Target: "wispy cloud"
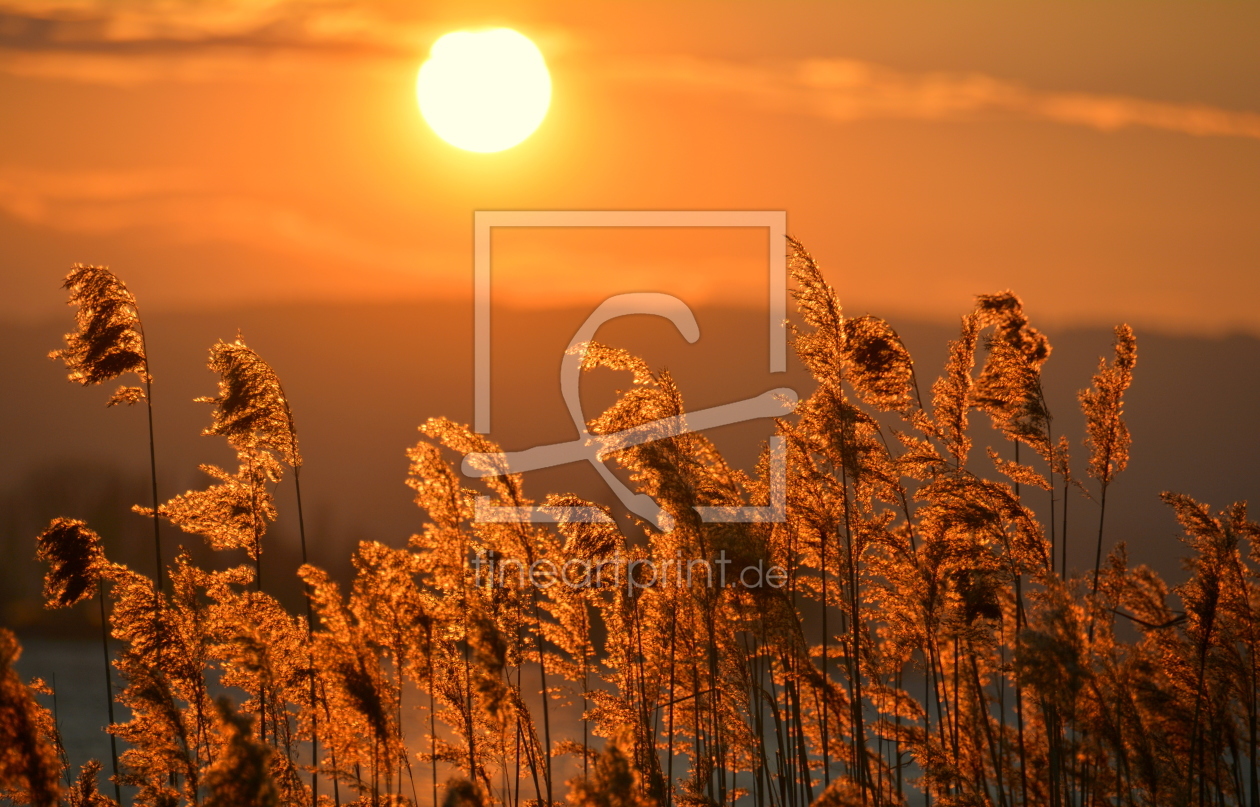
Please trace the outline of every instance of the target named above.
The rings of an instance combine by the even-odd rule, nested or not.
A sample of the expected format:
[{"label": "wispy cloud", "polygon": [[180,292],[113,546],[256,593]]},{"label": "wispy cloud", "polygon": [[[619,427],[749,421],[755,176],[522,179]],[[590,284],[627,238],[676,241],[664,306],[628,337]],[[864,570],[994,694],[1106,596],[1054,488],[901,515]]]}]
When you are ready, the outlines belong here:
[{"label": "wispy cloud", "polygon": [[28,49],[93,49],[101,51],[151,50],[165,47],[233,44],[278,47],[317,47],[389,50],[414,48],[413,36],[425,23],[414,15],[393,13],[388,4],[342,0],[217,0],[213,2],[188,2],[184,0],[10,0],[0,3],[0,45]]},{"label": "wispy cloud", "polygon": [[[248,79],[264,75],[307,74],[314,68],[344,69],[347,61],[394,70],[400,60],[414,64],[443,30],[436,20],[417,7],[365,0],[218,0],[212,3],[145,0],[0,0],[0,72],[22,76],[118,85]],[[976,72],[900,71],[869,62],[843,58],[808,59],[764,64],[696,57],[636,56],[608,59],[587,48],[583,67],[611,79],[730,98],[764,109],[842,122],[873,119],[951,120],[1017,118],[1048,121],[1109,131],[1135,126],[1194,135],[1260,138],[1260,113],[1112,94],[1032,89],[1016,81]],[[573,49],[578,33],[555,25],[539,32],[549,53]]]},{"label": "wispy cloud", "polygon": [[[309,78],[314,70],[345,72],[345,64],[324,54],[286,50],[267,50],[220,45],[174,50],[120,54],[115,52],[24,50],[0,50],[0,73],[26,78],[58,80],[121,87],[129,87],[158,83],[209,83],[223,81],[256,81],[261,77],[280,78],[299,75]],[[359,70],[379,64],[380,60],[360,60]]]},{"label": "wispy cloud", "polygon": [[1131,127],[1143,127],[1187,134],[1260,138],[1260,113],[1229,110],[1202,104],[1171,103],[1125,96],[1063,91],[1037,91],[1015,82],[978,73],[904,72],[853,59],[814,59],[785,64],[759,65],[684,57],[625,60],[610,70],[610,75],[621,80],[650,83],[657,87],[730,96],[764,109],[842,122],[873,119],[905,119],[935,121],[993,118],[1019,118],[1050,121],[1108,131]]},{"label": "wispy cloud", "polygon": [[104,0],[21,0],[0,4],[0,72],[19,76],[125,86],[156,82],[198,82],[300,72],[322,63],[413,61],[422,56],[438,33],[431,22],[411,14],[392,13],[389,7],[378,3],[354,3],[341,0],[226,0],[211,3]]},{"label": "wispy cloud", "polygon": [[372,268],[376,271],[394,272],[415,277],[426,253],[418,246],[387,244],[349,232],[335,222],[315,218],[298,207],[216,190],[213,183],[190,172],[157,170],[111,171],[51,171],[0,165],[0,212],[30,226],[77,234],[108,235],[124,232],[149,233],[169,243],[230,243],[273,254],[281,253],[319,262]]},{"label": "wispy cloud", "polygon": [[[381,66],[392,70],[401,62],[412,66],[425,57],[431,44],[448,29],[425,6],[376,0],[216,0],[209,2],[171,0],[0,0],[0,72],[18,76],[124,86],[161,82],[200,82],[303,73],[322,67],[343,70],[349,62],[359,69]],[[529,32],[550,55],[571,47],[571,34],[562,26],[543,27]]]}]

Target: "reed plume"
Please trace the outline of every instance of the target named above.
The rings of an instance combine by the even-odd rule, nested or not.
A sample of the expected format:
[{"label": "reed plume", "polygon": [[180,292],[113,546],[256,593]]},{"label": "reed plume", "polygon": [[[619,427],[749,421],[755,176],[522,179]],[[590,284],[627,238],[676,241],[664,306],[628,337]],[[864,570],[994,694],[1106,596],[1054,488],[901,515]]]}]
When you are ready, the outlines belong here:
[{"label": "reed plume", "polygon": [[237,451],[268,451],[293,468],[300,465],[301,459],[297,444],[297,435],[291,411],[279,379],[270,366],[239,337],[233,343],[218,341],[210,350],[209,368],[220,376],[219,395],[215,397],[202,397],[195,400],[214,405],[213,421],[203,434],[224,436]]},{"label": "reed plume", "polygon": [[[1100,508],[1094,574],[1093,595],[1097,594],[1099,569],[1101,565],[1107,495],[1114,477],[1127,466],[1131,440],[1127,426],[1123,419],[1123,395],[1132,382],[1132,372],[1136,362],[1136,341],[1132,329],[1126,324],[1115,328],[1115,358],[1109,366],[1103,358],[1093,380],[1093,387],[1079,393],[1080,404],[1086,417],[1087,443],[1091,451],[1087,467],[1089,475],[1098,481],[1100,488]],[[1091,617],[1089,632],[1092,638],[1093,622]]]},{"label": "reed plume", "polygon": [[45,577],[43,595],[49,607],[70,607],[91,596],[95,593],[105,561],[100,537],[80,520],[57,518],[37,537],[37,559],[49,563],[50,568]]},{"label": "reed plume", "polygon": [[58,779],[61,769],[55,749],[53,716],[35,701],[30,688],[22,683],[13,667],[22,650],[14,634],[0,627],[0,796],[19,804],[29,804],[33,807],[55,807],[59,796]]},{"label": "reed plume", "polygon": [[[110,381],[126,373],[133,373],[144,387],[120,386],[108,400],[109,407],[121,403],[132,405],[143,399],[146,404],[149,444],[151,506],[155,511],[158,506],[157,478],[153,420],[152,379],[141,320],[136,299],[123,283],[105,266],[75,264],[62,284],[69,292],[68,304],[77,306],[76,319],[77,330],[65,336],[67,347],[49,352],[49,358],[63,360],[70,380],[88,386]],[[155,578],[160,589],[163,584],[163,565],[159,525],[154,519]]]},{"label": "reed plume", "polygon": [[468,780],[457,779],[446,783],[446,795],[442,802],[442,807],[485,807],[485,798],[477,786]]},{"label": "reed plume", "polygon": [[1127,466],[1131,438],[1123,417],[1123,395],[1132,382],[1132,374],[1137,358],[1136,341],[1132,329],[1125,324],[1115,328],[1115,356],[1111,364],[1101,359],[1092,388],[1079,392],[1080,403],[1086,416],[1087,444],[1091,450],[1087,466],[1090,476],[1096,479],[1104,489],[1112,482],[1115,476]]},{"label": "reed plume", "polygon": [[[281,467],[269,453],[246,449],[237,456],[241,465],[235,474],[212,465],[202,465],[200,470],[219,482],[204,490],[193,490],[176,496],[159,506],[157,513],[185,532],[200,535],[216,550],[244,549],[257,564],[261,556],[262,542],[268,524],[277,518],[270,485],[278,481]],[[134,510],[145,515],[153,515],[152,509],[138,506]]]},{"label": "reed plume", "polygon": [[100,794],[97,788],[97,778],[101,769],[101,763],[94,759],[84,763],[74,784],[65,795],[69,807],[117,807],[119,802]]},{"label": "reed plume", "polygon": [[[142,327],[135,298],[123,283],[106,267],[76,263],[62,285],[69,291],[68,304],[78,306],[76,317],[77,331],[65,336],[67,347],[50,352],[49,357],[62,360],[66,364],[70,380],[85,385],[93,385],[112,380],[128,372],[135,374],[140,381],[147,384],[150,380]],[[121,402],[133,403],[144,397],[143,391],[132,387],[121,387],[110,400],[110,405]]]},{"label": "reed plume", "polygon": [[207,793],[203,803],[207,807],[276,807],[281,803],[277,789],[271,778],[268,760],[272,749],[253,738],[250,719],[237,713],[228,699],[220,698],[217,703],[221,742],[227,747],[206,773],[204,780]]},{"label": "reed plume", "polygon": [[[43,595],[47,607],[70,607],[98,592],[101,621],[101,637],[104,662],[107,710],[110,724],[114,724],[113,691],[105,600],[105,593],[101,585],[102,575],[108,567],[100,537],[79,520],[56,518],[37,538],[37,559],[51,564],[45,578]],[[115,778],[118,774],[118,755],[115,736],[110,734],[112,773]],[[121,793],[115,780],[115,799],[121,802]]]},{"label": "reed plume", "polygon": [[658,802],[645,795],[642,777],[623,749],[626,739],[617,737],[609,738],[604,748],[596,757],[593,772],[587,777],[579,778],[570,783],[570,790],[566,800],[573,807],[655,807]]}]

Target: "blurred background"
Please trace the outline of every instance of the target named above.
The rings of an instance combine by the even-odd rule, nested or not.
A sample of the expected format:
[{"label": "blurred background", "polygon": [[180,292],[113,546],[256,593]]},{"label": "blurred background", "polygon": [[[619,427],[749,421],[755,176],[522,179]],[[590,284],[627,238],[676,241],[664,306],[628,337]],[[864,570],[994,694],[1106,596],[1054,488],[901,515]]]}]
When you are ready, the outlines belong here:
[{"label": "blurred background", "polygon": [[[0,399],[0,621],[30,641],[90,634],[94,611],[44,612],[33,539],[54,515],[83,518],[104,536],[110,556],[151,574],[148,524],[128,508],[148,500],[145,412],[103,406],[110,389],[79,389],[47,355],[72,327],[60,281],[74,261],[111,265],[139,298],[153,365],[159,487],[164,498],[208,482],[198,464],[232,462],[222,439],[201,437],[217,379],[204,368],[209,345],[241,334],[279,373],[293,404],[302,446],[312,562],[343,572],[359,539],[402,545],[424,522],[403,482],[417,426],[433,415],[472,420],[472,219],[478,209],[784,209],[790,232],[814,252],[850,313],[889,318],[913,352],[924,391],[940,371],[947,344],[977,294],[1013,288],[1056,348],[1045,372],[1056,432],[1071,435],[1078,460],[1086,455],[1076,402],[1121,321],[1137,328],[1140,360],[1126,410],[1135,440],[1130,468],[1112,489],[1107,539],[1176,580],[1178,528],[1156,494],[1177,489],[1219,507],[1257,495],[1260,250],[1260,5],[1237,3],[469,2],[174,2],[21,0],[0,4],[0,359],[9,392]],[[600,340],[634,350],[677,376],[689,407],[723,404],[781,385],[810,390],[798,364],[784,378],[766,373],[765,232],[514,232],[494,236],[494,440],[515,449],[576,436],[559,399],[559,356],[586,315],[611,292],[668,291],[695,310],[703,337],[689,346],[662,319],[628,318],[601,329]],[[495,155],[464,152],[436,138],[417,113],[414,78],[434,39],[453,29],[510,25],[536,41],[551,69],[554,93],[548,118],[525,143]],[[296,600],[296,521],[288,479],[263,565],[278,594]],[[539,498],[560,489],[611,502],[593,470],[576,466],[531,474],[526,489]],[[770,430],[764,421],[714,431],[714,440],[745,468]],[[594,416],[628,380],[605,371],[586,380],[586,414]],[[1092,567],[1093,533],[1083,527],[1070,547],[1070,566]],[[194,538],[165,529],[168,559],[180,542],[205,559]],[[1097,509],[1082,499],[1072,514],[1092,526]]]}]

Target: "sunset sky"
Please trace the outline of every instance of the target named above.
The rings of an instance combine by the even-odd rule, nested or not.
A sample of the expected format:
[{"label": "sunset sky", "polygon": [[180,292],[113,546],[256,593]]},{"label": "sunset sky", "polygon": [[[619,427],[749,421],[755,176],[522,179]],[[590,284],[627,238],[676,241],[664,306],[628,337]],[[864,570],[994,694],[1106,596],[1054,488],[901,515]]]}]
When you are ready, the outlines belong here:
[{"label": "sunset sky", "polygon": [[[850,310],[944,322],[966,310],[973,295],[1013,287],[1043,323],[1104,324],[1125,320],[1150,331],[1260,334],[1260,47],[1260,5],[1245,3],[949,3],[229,2],[21,0],[0,4],[0,318],[21,322],[64,316],[56,283],[73,261],[107,263],[125,277],[150,312],[260,303],[423,298],[471,302],[473,211],[503,209],[786,209],[789,230],[820,259]],[[496,155],[464,152],[438,139],[420,117],[414,95],[415,74],[435,39],[447,31],[493,25],[511,26],[535,40],[548,61],[555,87],[549,116],[525,143]],[[660,277],[682,282],[690,296],[739,302],[762,293],[736,265],[748,258],[743,240],[722,236],[659,250],[583,238],[520,239],[516,249],[502,251],[500,302],[542,305],[570,302],[591,267],[648,291]]]},{"label": "sunset sky", "polygon": [[[645,719],[632,738],[634,764],[668,747],[674,779],[674,703],[701,739],[684,754],[725,801],[726,765],[755,767],[754,742],[783,772],[821,747],[831,803],[855,793],[830,775],[842,744],[861,780],[888,748],[897,761],[877,778],[900,786],[919,765],[962,801],[974,769],[986,791],[983,725],[1000,790],[1017,730],[1019,767],[1107,798],[1111,709],[1096,693],[1154,703],[1167,734],[1148,734],[1139,709],[1124,742],[1145,753],[1198,724],[1188,744],[1206,782],[1203,747],[1224,749],[1256,701],[1207,664],[1238,650],[1244,621],[1224,606],[1204,635],[1201,596],[1132,656],[1113,651],[1105,608],[1157,590],[1142,563],[1175,586],[1194,574],[1214,585],[1227,555],[1216,538],[1199,537],[1200,567],[1161,491],[1193,495],[1213,512],[1260,494],[1260,0],[0,0],[0,627],[12,627],[29,647],[22,675],[49,678],[82,698],[61,701],[72,759],[106,758],[100,699],[51,640],[88,635],[86,610],[45,611],[35,537],[57,516],[84,520],[101,534],[109,558],[143,574],[157,574],[186,548],[205,569],[245,561],[244,545],[218,555],[195,532],[263,543],[258,494],[251,537],[239,483],[220,500],[179,491],[228,490],[208,462],[258,481],[262,426],[206,349],[241,339],[284,380],[281,400],[302,452],[274,491],[279,515],[256,556],[259,589],[299,607],[301,562],[348,582],[356,561],[355,620],[318,605],[324,627],[345,625],[314,655],[279,650],[274,670],[254,664],[258,648],[295,648],[261,598],[222,625],[139,628],[141,580],[113,570],[115,635],[164,650],[148,653],[156,670],[244,660],[269,689],[243,705],[263,712],[278,761],[298,669],[327,666],[350,694],[338,703],[365,703],[357,682],[370,679],[374,725],[402,725],[403,695],[366,671],[366,652],[420,670],[401,630],[387,657],[364,613],[404,614],[430,653],[426,685],[488,741],[468,739],[468,770],[507,782],[509,716],[587,670],[573,654],[555,673],[550,645],[585,652],[606,632],[608,692],[589,696],[599,720]],[[443,457],[493,451],[433,418],[474,427],[505,452],[543,451],[524,478],[524,497],[563,492],[609,507],[626,537],[627,558],[665,546],[827,569],[788,594],[618,595],[593,627],[598,590],[533,600],[533,629],[498,589],[461,584],[459,555],[471,546],[559,558],[535,533],[469,527],[426,448],[446,438]],[[859,360],[894,367],[885,341],[795,343],[815,378],[779,338],[789,331],[768,305],[767,255],[788,248],[766,229],[500,228],[491,237],[493,331],[474,325],[474,216],[480,211],[782,211],[850,315],[877,314],[895,327],[914,364],[911,377],[940,426],[902,399],[877,417]],[[524,142],[495,153],[465,151],[441,139],[420,112],[417,72],[442,36],[506,26],[528,37],[547,60],[551,108]],[[148,405],[105,407],[131,375],[87,391],[49,354],[76,325],[61,284],[74,263],[109,265],[140,301]],[[1055,349],[1041,376],[991,335],[1028,333],[987,319],[977,356],[996,357],[969,393],[957,370],[959,321],[979,296],[1012,289]],[[579,376],[573,337],[595,306],[616,293],[663,292],[694,307],[695,325],[639,316],[610,321],[594,338],[636,356],[657,375],[634,374],[618,358]],[[652,495],[651,509],[730,500],[776,503],[778,525],[716,524],[666,540],[628,516],[606,474]],[[636,466],[623,455],[603,467],[548,450],[669,412],[636,433],[684,424],[709,444],[678,442]],[[1008,422],[1043,427],[1054,456],[1053,491],[1012,469],[1021,448],[988,424],[1008,381],[1038,385],[1037,404]],[[1126,386],[1098,358],[1113,356],[1113,326],[1128,322],[1138,334],[1134,384],[1102,421],[1082,415],[1080,390]],[[516,763],[549,760],[588,738],[578,700],[543,721],[547,747],[529,744]],[[754,400],[772,389],[804,400],[798,429],[764,409],[725,422],[696,413]],[[759,683],[778,725],[780,692],[796,736],[767,755]],[[604,558],[612,537],[562,527],[570,557]],[[1121,596],[1119,570],[1099,587],[1100,559],[1123,541],[1136,583]],[[1025,759],[1024,713],[1005,694],[1024,692],[1030,737],[1047,730],[1071,738]],[[1041,550],[1034,515],[1069,584],[1051,583],[1033,565]],[[133,673],[126,698],[138,711],[167,673]],[[430,746],[434,783],[464,752],[445,738]],[[366,559],[412,539],[394,572],[372,571]],[[371,743],[373,788],[402,739]],[[443,677],[478,683],[485,722]],[[320,780],[366,791],[358,762]],[[536,629],[538,688],[517,643]],[[302,724],[336,735],[344,719],[328,709]],[[791,437],[793,464],[762,451],[773,435]],[[725,724],[752,691],[758,723]],[[669,698],[647,701],[668,655]],[[198,500],[223,508],[223,526],[192,513]],[[668,714],[668,746],[639,730]],[[409,599],[399,581],[417,569],[427,588]],[[205,595],[227,613],[235,604],[216,581]],[[646,662],[615,642],[631,625]],[[691,618],[676,603],[732,603]],[[675,646],[694,681],[675,688]],[[695,660],[708,653],[709,688],[701,689]],[[920,444],[937,441],[948,461],[934,463]],[[1015,482],[1009,498],[988,458]]]}]

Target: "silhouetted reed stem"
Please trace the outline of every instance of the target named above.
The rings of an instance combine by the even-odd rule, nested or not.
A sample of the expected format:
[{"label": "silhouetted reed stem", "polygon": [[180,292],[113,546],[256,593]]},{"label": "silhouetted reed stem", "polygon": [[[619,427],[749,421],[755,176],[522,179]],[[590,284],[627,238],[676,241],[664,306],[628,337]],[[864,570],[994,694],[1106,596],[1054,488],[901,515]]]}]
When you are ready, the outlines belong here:
[{"label": "silhouetted reed stem", "polygon": [[982,722],[995,774],[996,787],[1001,807],[1006,807],[1006,796],[1004,788],[1002,767],[997,744],[995,740],[989,718],[989,707],[986,699],[979,672],[976,653],[969,647],[969,656],[972,668],[974,688],[977,701],[978,713],[978,719]]},{"label": "silhouetted reed stem", "polygon": [[[860,588],[857,565],[860,558],[860,551],[854,546],[855,538],[851,522],[848,474],[845,462],[841,462],[841,503],[844,514],[845,544],[848,562],[851,634],[851,658],[849,674],[851,685],[853,731],[854,739],[854,758],[857,780],[862,790],[864,802],[867,790],[871,785],[867,769],[864,700],[862,688]],[[847,418],[840,423],[841,453],[847,457],[849,450],[849,430]],[[825,619],[826,601],[824,596],[823,606]],[[825,658],[824,654],[824,679],[825,675]],[[824,581],[826,572],[824,564]]]},{"label": "silhouetted reed stem", "polygon": [[669,649],[669,687],[670,701],[668,705],[667,742],[666,803],[665,807],[672,807],[674,785],[673,774],[675,731],[675,702],[673,697],[675,690],[676,660],[676,636],[677,620],[676,605],[671,610]]},{"label": "silhouetted reed stem", "polygon": [[[583,777],[588,777],[589,741],[589,722],[587,717],[589,684],[588,679],[591,650],[589,607],[586,601],[582,599],[583,637],[581,650],[582,654],[582,716],[583,732]],[[671,692],[672,690],[672,669],[673,649],[671,645]]]},{"label": "silhouetted reed stem", "polygon": [[[1249,775],[1250,787],[1250,801],[1251,807],[1258,807],[1260,803],[1260,769],[1257,762],[1258,725],[1257,714],[1257,697],[1260,693],[1260,674],[1258,674],[1255,642],[1253,638],[1249,661],[1250,673],[1250,691],[1247,705],[1247,709],[1250,767]],[[1253,623],[1251,628],[1254,634],[1256,627],[1253,616]]]},{"label": "silhouetted reed stem", "polygon": [[[1104,530],[1108,485],[1104,483],[1101,491],[1099,521],[1094,569],[1091,594],[1091,601],[1095,606],[1098,592]],[[1091,606],[1088,627],[1088,639],[1092,643],[1094,635],[1096,608]]]},{"label": "silhouetted reed stem", "polygon": [[[827,537],[830,531],[824,529],[820,534],[820,560],[822,609],[821,616],[822,642],[822,678],[824,682],[828,680],[829,670],[828,660],[829,654],[828,606]],[[823,760],[824,790],[830,785],[830,765],[828,719],[828,711],[825,699],[821,713],[821,739]]]},{"label": "silhouetted reed stem", "polygon": [[[147,347],[145,364],[146,376],[144,381],[146,389],[145,393],[149,447],[150,481],[152,507],[154,512],[152,520],[153,526],[155,557],[155,579],[159,595],[163,590],[164,570],[162,556],[159,518],[157,514],[159,505],[156,464],[155,437],[151,385],[151,379],[148,375]],[[154,599],[160,609],[160,597]],[[141,331],[143,341],[143,328]]]},{"label": "silhouetted reed stem", "polygon": [[[792,719],[796,735],[796,747],[799,763],[799,775],[804,798],[803,804],[812,804],[814,800],[812,778],[810,771],[803,721],[803,712],[800,695],[798,674],[794,674],[793,678],[788,684],[788,691],[792,713]],[[796,663],[801,663],[797,658]]]},{"label": "silhouetted reed stem", "polygon": [[[154,599],[153,623],[155,632],[160,633],[164,571],[160,532],[159,503],[156,464],[155,435],[153,412],[151,375],[149,369],[147,346],[144,346],[144,332],[142,324],[139,329],[144,356],[145,372],[144,376],[149,452],[151,501],[153,510],[152,516],[155,558],[155,581],[157,590]],[[162,650],[159,643],[154,661],[155,667],[160,667]]]},{"label": "silhouetted reed stem", "polygon": [[[526,756],[535,793],[535,800],[541,804],[543,796],[543,784],[539,777],[539,764],[535,752],[534,743],[526,741],[525,746]],[[524,727],[518,723],[518,736],[524,735]],[[518,674],[518,688],[520,683]],[[519,796],[519,785],[518,787],[518,798]]]},{"label": "silhouetted reed stem", "polygon": [[1070,480],[1065,476],[1063,486],[1062,520],[1061,561],[1060,575],[1066,581],[1068,574],[1067,566],[1068,560],[1068,508],[1070,484]]},{"label": "silhouetted reed stem", "polygon": [[[111,670],[112,664],[108,643],[109,627],[106,611],[104,585],[103,580],[98,586],[98,599],[101,622],[101,639],[105,671],[106,697],[109,723],[111,727],[115,724],[112,678]],[[115,800],[121,805],[121,795],[120,786],[117,780],[118,774],[118,755],[116,737],[111,731],[109,734],[111,751],[112,777],[115,793]]]},{"label": "silhouetted reed stem", "polygon": [[431,769],[432,781],[433,807],[438,806],[438,787],[436,741],[436,713],[434,692],[437,686],[435,681],[434,672],[432,629],[431,625],[426,627],[427,642],[430,649],[428,656],[429,724]]},{"label": "silhouetted reed stem", "polygon": [[475,739],[475,731],[473,723],[473,691],[471,679],[471,662],[470,658],[471,648],[471,637],[466,617],[464,623],[463,661],[465,702],[468,751],[468,780],[474,784],[477,780],[477,773]]},{"label": "silhouetted reed stem", "polygon": [[[313,652],[313,622],[312,591],[309,582],[303,584],[307,633],[309,677],[310,681],[312,749],[312,807],[318,807],[319,772],[318,710],[316,708],[316,673]],[[300,463],[293,466],[302,566],[308,565],[308,557],[300,479]]]},{"label": "silhouetted reed stem", "polygon": [[522,728],[519,714],[517,714],[514,721],[515,725],[514,737],[513,762],[513,778],[507,785],[506,795],[511,796],[514,805],[519,803],[521,775],[521,752]]},{"label": "silhouetted reed stem", "polygon": [[712,619],[706,619],[706,629],[708,688],[709,692],[708,703],[708,716],[710,725],[711,753],[714,763],[714,777],[717,783],[717,799],[720,804],[725,804],[725,780],[722,756],[721,729],[718,713],[719,693],[717,672],[719,661],[715,633],[715,627]]},{"label": "silhouetted reed stem", "polygon": [[[785,752],[788,747],[783,717],[780,713],[778,687],[775,681],[775,660],[783,665],[783,660],[766,653],[766,668],[769,690],[766,697],[774,724],[776,747],[775,759],[780,807],[789,806],[795,803],[794,789],[788,789],[790,756]],[[762,646],[766,648],[767,644],[763,625]]]},{"label": "silhouetted reed stem", "polygon": [[[1187,773],[1185,803],[1189,804],[1194,782],[1198,781],[1200,785],[1200,804],[1203,800],[1203,762],[1202,733],[1200,724],[1202,713],[1207,656],[1211,646],[1211,637],[1214,625],[1216,601],[1213,596],[1203,616],[1203,635],[1199,643],[1197,664],[1194,715],[1191,727],[1191,736],[1189,766]],[[1220,584],[1215,579],[1213,584]]]},{"label": "silhouetted reed stem", "polygon": [[539,609],[537,589],[533,588],[533,605],[536,645],[540,668],[539,674],[542,691],[542,707],[544,732],[543,765],[544,778],[547,797],[547,807],[553,805],[552,778],[549,697],[541,620]]}]

